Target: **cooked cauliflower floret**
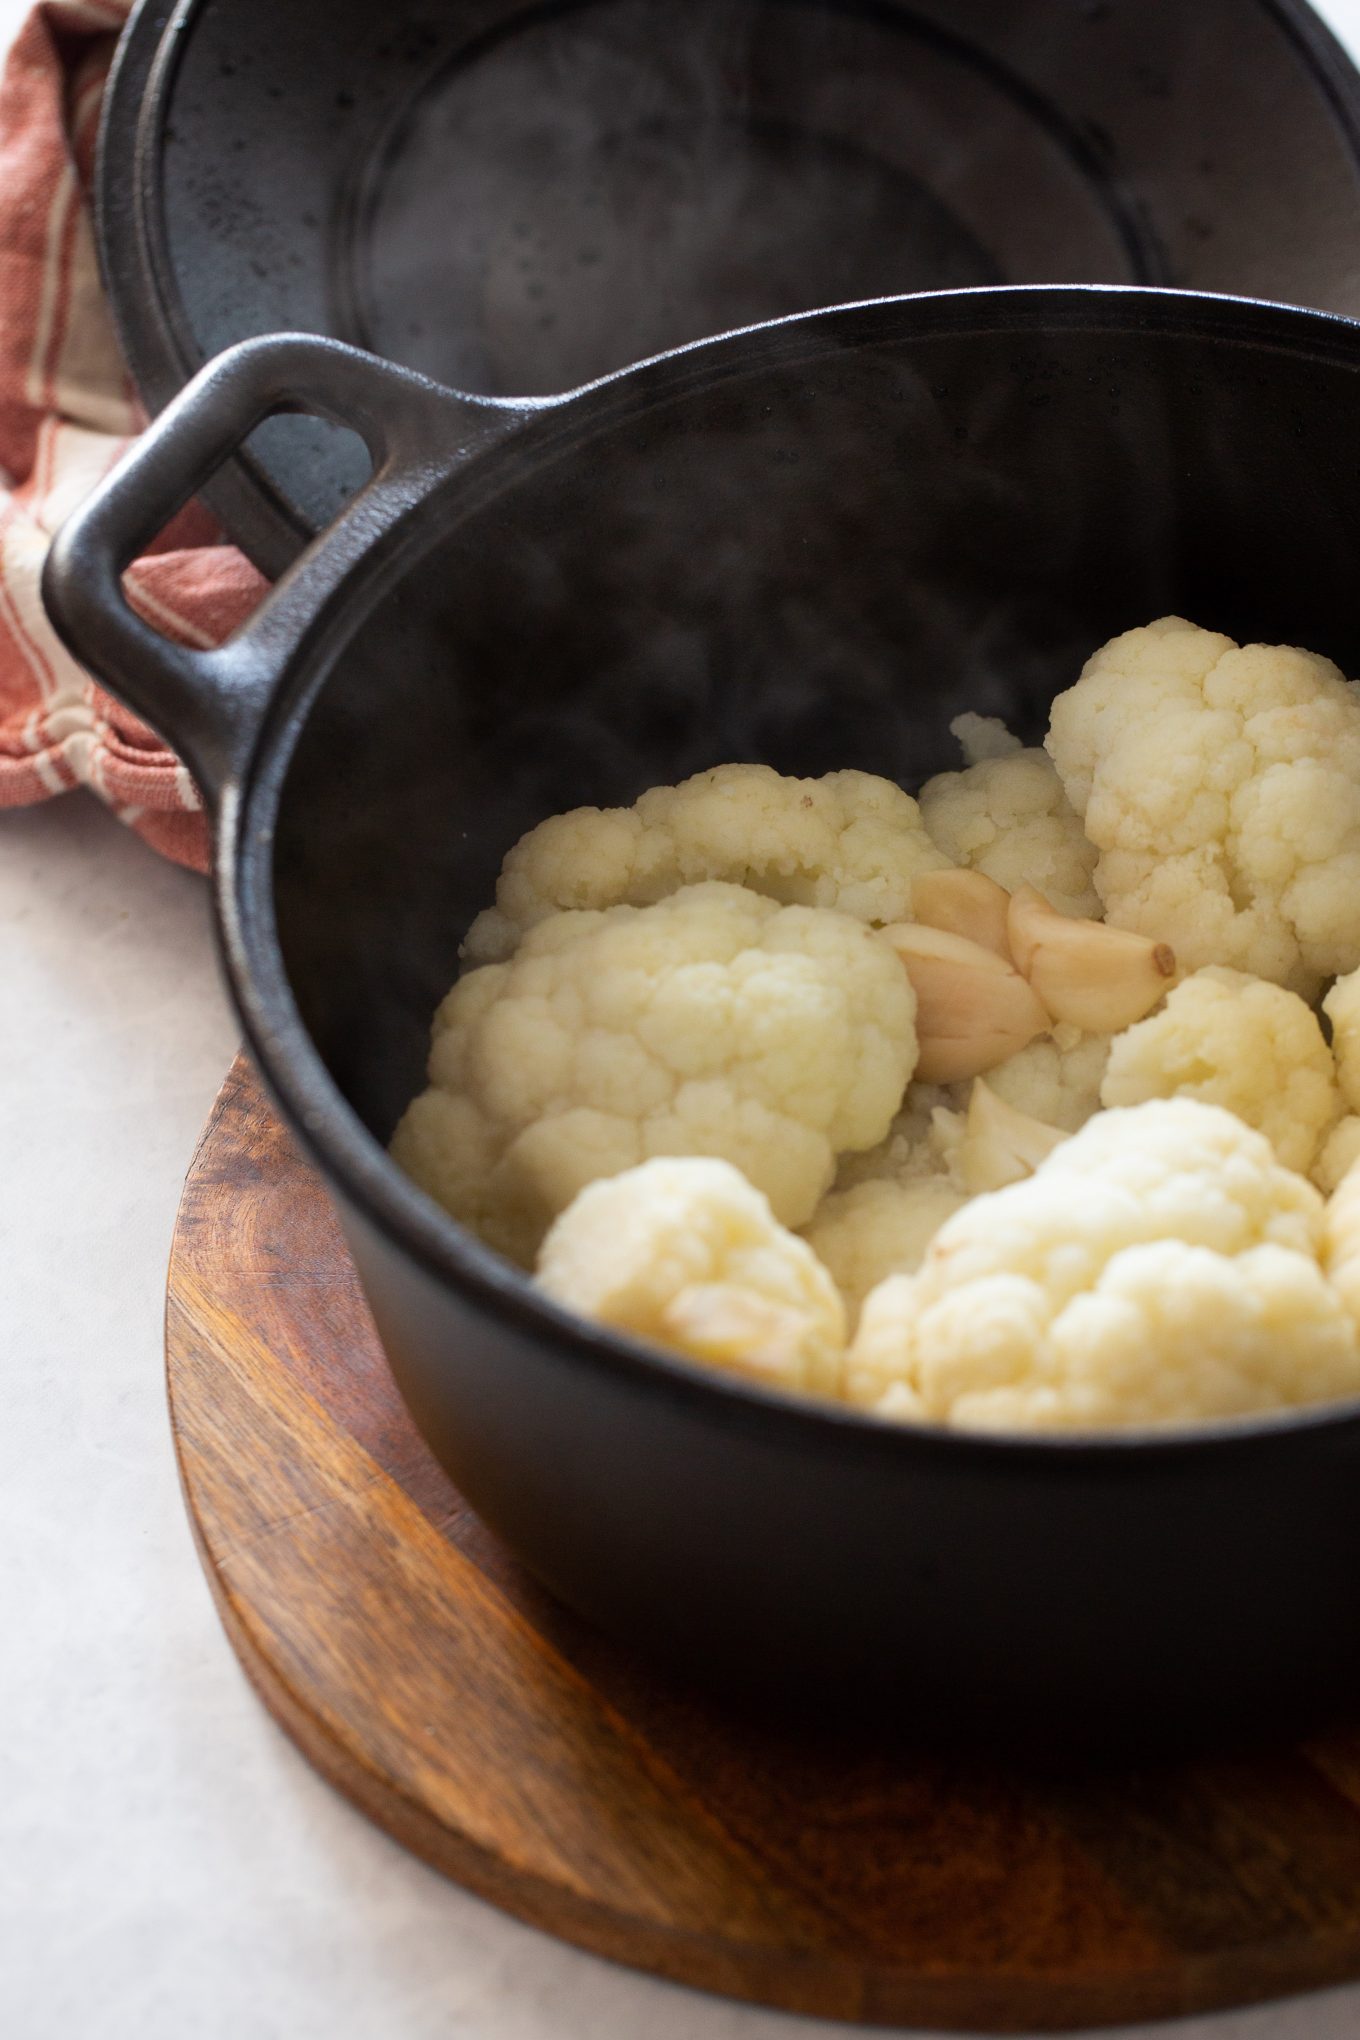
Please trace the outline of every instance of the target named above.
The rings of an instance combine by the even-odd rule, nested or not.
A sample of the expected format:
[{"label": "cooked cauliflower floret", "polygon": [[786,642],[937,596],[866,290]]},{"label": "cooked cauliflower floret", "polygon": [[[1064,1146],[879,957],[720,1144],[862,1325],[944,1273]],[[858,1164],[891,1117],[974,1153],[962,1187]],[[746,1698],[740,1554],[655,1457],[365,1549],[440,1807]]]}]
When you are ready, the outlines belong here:
[{"label": "cooked cauliflower floret", "polygon": [[1360,1113],[1360,969],[1334,983],[1323,1002],[1323,1009],[1332,1028],[1332,1047],[1338,1081],[1345,1104],[1352,1113]]},{"label": "cooked cauliflower floret", "polygon": [[865,1155],[846,1157],[834,1188],[823,1200],[804,1235],[834,1277],[854,1321],[867,1293],[892,1274],[914,1272],[937,1228],[970,1198],[994,1190],[1028,1175],[1065,1134],[998,1100],[988,1082],[944,1087],[914,1084],[887,1140]]},{"label": "cooked cauliflower floret", "polygon": [[464,949],[473,962],[499,961],[512,954],[524,932],[557,911],[653,903],[687,885],[710,880],[732,881],[783,903],[831,908],[877,926],[910,918],[913,878],[947,864],[926,833],[917,802],[888,780],[857,771],[838,771],[819,779],[793,778],[760,764],[726,764],[698,774],[676,786],[651,788],[629,809],[582,808],[548,819],[526,834],[507,855],[496,892],[496,906],[477,917]]},{"label": "cooked cauliflower floret", "polygon": [[512,962],[472,971],[455,986],[436,1016],[427,1090],[411,1105],[392,1140],[393,1157],[433,1196],[491,1245],[528,1265],[547,1226],[586,1184],[662,1155],[706,1155],[727,1159],[767,1196],[781,1221],[795,1227],[810,1219],[842,1153],[871,1147],[886,1135],[915,1062],[914,999],[905,973],[886,940],[855,919],[816,909],[785,906],[741,887],[715,883],[687,888],[652,906],[555,915],[529,931]]},{"label": "cooked cauliflower floret", "polygon": [[1360,1160],[1360,1116],[1348,1115],[1338,1122],[1325,1142],[1310,1171],[1311,1179],[1326,1197],[1333,1195]]},{"label": "cooked cauliflower floret", "polygon": [[1001,718],[967,711],[954,718],[949,725],[951,735],[955,737],[963,754],[965,766],[970,767],[987,761],[1016,755],[1025,749],[1022,740],[1010,732]]},{"label": "cooked cauliflower floret", "polygon": [[1360,1158],[1360,1116],[1352,1114],[1342,1118],[1332,1130],[1310,1170],[1311,1179],[1326,1197],[1332,1195]]},{"label": "cooked cauliflower floret", "polygon": [[538,1257],[537,1282],[556,1301],[586,1316],[769,1385],[830,1395],[839,1393],[846,1333],[844,1310],[832,1279],[808,1245],[776,1222],[767,1200],[727,1161],[694,1158],[654,1159],[582,1190],[549,1230]]},{"label": "cooked cauliflower floret", "polygon": [[1360,1325],[1360,1169],[1353,1166],[1342,1177],[1327,1203],[1323,1262],[1334,1288],[1354,1320]]},{"label": "cooked cauliflower floret", "polygon": [[1110,1036],[1085,1033],[1074,1027],[1061,1025],[988,1074],[987,1083],[1008,1104],[1038,1120],[1068,1132],[1077,1132],[1100,1107],[1100,1092],[1110,1048]]},{"label": "cooked cauliflower floret", "polygon": [[1101,1113],[1045,1160],[1031,1178],[964,1206],[936,1235],[916,1276],[893,1276],[867,1299],[847,1367],[847,1394],[883,1415],[993,1430],[1071,1430],[1223,1418],[1338,1398],[1360,1391],[1360,1331],[1319,1264],[1324,1247],[1324,1201],[1307,1182],[1281,1166],[1266,1139],[1230,1113],[1184,1098]]},{"label": "cooked cauliflower floret", "polygon": [[[979,1122],[976,1109],[980,1090],[993,1092],[1003,1108],[1024,1117],[1023,1135],[1073,1131],[1098,1109],[1098,1087],[1108,1044],[1103,1037],[1080,1036],[1076,1030],[1062,1029],[1070,1039],[1064,1050],[1053,1041],[1035,1045],[978,1080],[944,1086],[913,1082],[885,1139],[867,1152],[846,1155],[840,1164],[831,1196],[867,1183],[884,1181],[906,1186],[930,1178],[943,1179],[966,1196],[1001,1187],[1021,1171],[1018,1165],[995,1181],[997,1132],[1015,1134],[1016,1127],[998,1129],[994,1112],[985,1125]],[[1033,1052],[1043,1046],[1052,1052],[1040,1061]]]},{"label": "cooked cauliflower floret", "polygon": [[1360,694],[1328,660],[1291,647],[1246,646],[1172,616],[1117,638],[1093,655],[1077,684],[1055,700],[1047,744],[1071,802],[1100,853],[1094,880],[1111,923],[1169,942],[1185,970],[1213,964],[1237,967],[1313,998],[1325,978],[1353,970],[1360,958]]},{"label": "cooked cauliflower floret", "polygon": [[1294,992],[1234,970],[1212,967],[1198,971],[1175,989],[1160,1012],[1114,1037],[1100,1097],[1106,1107],[1134,1106],[1150,1099],[1183,1096],[1223,1107],[1266,1135],[1284,1166],[1306,1174],[1341,1111],[1332,1056],[1314,1013]]},{"label": "cooked cauliflower floret", "polygon": [[963,1109],[966,1105],[970,1086],[966,1082],[947,1086],[913,1082],[907,1090],[900,1109],[882,1141],[866,1151],[845,1154],[838,1169],[834,1186],[837,1193],[871,1181],[909,1182],[948,1173],[952,1153],[963,1132]]},{"label": "cooked cauliflower floret", "polygon": [[833,1190],[824,1198],[803,1236],[817,1257],[829,1271],[854,1321],[866,1296],[891,1274],[913,1272],[919,1265],[928,1244],[945,1220],[961,1207],[966,1197],[945,1175],[923,1174],[896,1179],[865,1179],[849,1189]]},{"label": "cooked cauliflower floret", "polygon": [[1064,914],[1095,918],[1102,909],[1091,879],[1097,856],[1067,798],[1053,763],[1042,749],[1024,749],[993,719],[963,716],[950,725],[970,760],[966,770],[938,775],[927,783],[920,794],[921,814],[930,837],[952,863],[981,871],[1011,892],[1030,883]]}]

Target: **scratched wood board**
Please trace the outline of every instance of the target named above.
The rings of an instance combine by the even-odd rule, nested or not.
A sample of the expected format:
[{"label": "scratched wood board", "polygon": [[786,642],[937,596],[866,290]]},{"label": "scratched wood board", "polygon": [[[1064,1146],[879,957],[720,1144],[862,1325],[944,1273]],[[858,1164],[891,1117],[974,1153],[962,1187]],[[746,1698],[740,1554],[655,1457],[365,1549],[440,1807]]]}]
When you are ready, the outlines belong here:
[{"label": "scratched wood board", "polygon": [[459,1883],[532,1924],[602,1955],[730,1996],[843,2020],[998,2032],[1071,2029],[1238,2003],[1360,1976],[1360,1731],[1245,1755],[1095,1774],[941,1756],[848,1733],[751,1718],[665,1682],[552,1603],[486,1531],[426,1450],[394,1389],[327,1196],[240,1059],[227,1079],[190,1170],[172,1252],[166,1352],[174,1436],[193,1530],[227,1634],[265,1703],[316,1766],[379,1825]]}]

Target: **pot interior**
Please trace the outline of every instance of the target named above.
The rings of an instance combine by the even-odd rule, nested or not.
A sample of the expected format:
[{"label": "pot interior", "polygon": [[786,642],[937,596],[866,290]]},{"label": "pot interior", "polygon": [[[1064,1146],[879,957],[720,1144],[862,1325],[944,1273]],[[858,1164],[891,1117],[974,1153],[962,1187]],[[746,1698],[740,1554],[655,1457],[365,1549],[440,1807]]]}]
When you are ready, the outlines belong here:
[{"label": "pot interior", "polygon": [[915,787],[959,758],[947,725],[964,708],[999,715],[1030,741],[1042,737],[1049,702],[1109,635],[1175,609],[1240,638],[1302,643],[1359,672],[1360,348],[1348,329],[1298,315],[1110,293],[872,307],[720,344],[626,378],[537,421],[429,500],[408,536],[406,573],[355,624],[324,676],[296,679],[314,695],[279,793],[272,880],[286,971],[306,1025],[338,1087],[381,1140],[421,1081],[431,1010],[457,973],[459,943],[517,835],[548,813],[584,803],[627,803],[646,787],[728,759],[758,759],[795,774],[858,766]]}]

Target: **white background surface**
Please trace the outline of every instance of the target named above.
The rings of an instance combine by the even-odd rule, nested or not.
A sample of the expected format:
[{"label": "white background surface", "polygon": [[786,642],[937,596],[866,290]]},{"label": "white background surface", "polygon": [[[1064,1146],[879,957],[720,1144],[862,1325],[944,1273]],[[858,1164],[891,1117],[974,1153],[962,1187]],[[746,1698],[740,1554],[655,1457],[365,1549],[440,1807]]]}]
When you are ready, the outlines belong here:
[{"label": "white background surface", "polygon": [[[0,818],[0,1553],[0,2034],[9,2040],[504,2040],[829,2040],[844,2029],[749,2012],[636,1977],[570,1951],[497,1915],[406,1857],[319,1782],[254,1701],[218,1628],[190,1543],[177,1492],[161,1389],[161,1313],[165,1261],[182,1173],[237,1039],[215,979],[204,884],[162,864],[82,795]],[[1360,2030],[1360,1989],[1170,2028],[1179,2040],[1352,2040]],[[1360,51],[1360,0],[1334,0],[1322,9]],[[0,38],[11,31],[25,0],[0,0]]]}]

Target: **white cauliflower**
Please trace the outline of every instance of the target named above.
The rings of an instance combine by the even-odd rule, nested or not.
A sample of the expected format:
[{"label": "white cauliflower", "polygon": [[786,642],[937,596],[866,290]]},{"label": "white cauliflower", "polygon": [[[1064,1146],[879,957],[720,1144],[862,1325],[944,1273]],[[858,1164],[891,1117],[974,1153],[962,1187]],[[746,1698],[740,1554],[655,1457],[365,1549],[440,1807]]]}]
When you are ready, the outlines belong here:
[{"label": "white cauliflower", "polygon": [[[1004,1106],[1034,1123],[1028,1131],[1074,1132],[1098,1109],[1100,1081],[1109,1044],[1105,1037],[1083,1036],[1074,1029],[1059,1029],[1066,1041],[1037,1043],[989,1073],[985,1079],[947,1085],[912,1083],[885,1139],[871,1149],[842,1158],[831,1196],[867,1183],[884,1181],[906,1186],[931,1177],[945,1180],[969,1196],[1002,1184],[986,1180],[986,1161],[971,1150],[969,1135],[979,1089],[994,1093]],[[991,1145],[996,1128],[987,1128],[983,1144]]]},{"label": "white cauliflower", "polygon": [[1160,1012],[1114,1037],[1100,1097],[1106,1107],[1134,1106],[1151,1099],[1184,1096],[1227,1109],[1268,1137],[1284,1166],[1307,1174],[1341,1110],[1332,1056],[1314,1013],[1297,995],[1271,983],[1234,970],[1209,966],[1188,978],[1173,991]]},{"label": "white cauliflower", "polygon": [[914,1272],[938,1227],[970,1198],[1030,1175],[1042,1155],[1067,1136],[998,1100],[989,1082],[974,1081],[966,1113],[956,1108],[971,1087],[913,1085],[887,1140],[865,1155],[847,1157],[833,1190],[824,1198],[804,1236],[834,1277],[854,1320],[867,1294],[891,1274]]},{"label": "white cauliflower", "polygon": [[965,1195],[946,1175],[920,1174],[899,1179],[871,1178],[827,1194],[802,1236],[829,1272],[854,1321],[866,1296],[891,1274],[914,1272],[939,1226],[965,1203]]},{"label": "white cauliflower", "polygon": [[436,1015],[427,1089],[409,1108],[393,1138],[392,1155],[421,1186],[492,1246],[529,1265],[547,1226],[586,1184],[662,1155],[715,1155],[740,1168],[790,1227],[807,1222],[832,1178],[839,1153],[872,1147],[886,1135],[917,1057],[913,994],[888,942],[856,919],[816,909],[785,906],[738,886],[713,883],[683,889],[655,905],[554,915],[529,931],[512,962],[471,971],[456,985]]},{"label": "white cauliflower", "polygon": [[1325,1196],[1331,1196],[1360,1159],[1360,1116],[1352,1114],[1341,1119],[1333,1129],[1310,1170],[1311,1179]]},{"label": "white cauliflower", "polygon": [[1246,646],[1171,616],[1117,638],[1093,655],[1077,684],[1054,701],[1047,744],[1071,802],[1100,853],[1094,879],[1111,923],[1170,943],[1184,969],[1214,964],[1239,968],[1313,998],[1325,978],[1356,968],[1360,951],[1360,694],[1328,660],[1289,647]]},{"label": "white cauliflower", "polygon": [[1099,1108],[1101,1086],[1109,1056],[1110,1036],[1085,1033],[1072,1026],[1057,1026],[1051,1035],[1038,1040],[988,1074],[987,1082],[1002,1100],[1035,1119],[1068,1132],[1077,1132]]},{"label": "white cauliflower", "polygon": [[845,1154],[838,1169],[834,1187],[837,1193],[871,1181],[909,1183],[929,1176],[948,1175],[951,1155],[962,1136],[969,1085],[965,1082],[948,1086],[916,1082],[908,1086],[900,1110],[881,1141],[866,1151]]},{"label": "white cauliflower", "polygon": [[950,725],[971,760],[966,770],[937,775],[920,793],[920,811],[930,837],[952,863],[981,871],[1011,892],[1029,882],[1063,913],[1083,917],[1098,917],[1102,908],[1091,878],[1098,854],[1066,796],[1056,769],[1042,748],[1025,749],[992,719],[964,715]]},{"label": "white cauliflower", "polygon": [[1352,1166],[1341,1178],[1327,1203],[1323,1260],[1329,1279],[1355,1322],[1360,1326],[1360,1168]]},{"label": "white cauliflower", "polygon": [[1101,1113],[1045,1160],[1031,1178],[964,1206],[936,1235],[916,1276],[893,1276],[867,1299],[846,1369],[849,1398],[883,1415],[996,1431],[1100,1429],[1226,1418],[1339,1398],[1360,1391],[1360,1330],[1319,1263],[1325,1246],[1323,1200],[1306,1181],[1281,1166],[1265,1137],[1218,1108],[1179,1098]]},{"label": "white cauliflower", "polygon": [[949,725],[951,735],[955,737],[963,754],[965,766],[970,767],[983,762],[1015,755],[1025,750],[1023,742],[1009,730],[1001,718],[967,711],[954,718]]},{"label": "white cauliflower", "polygon": [[731,1164],[717,1159],[655,1159],[583,1189],[551,1227],[539,1255],[536,1280],[548,1296],[583,1315],[768,1385],[828,1395],[839,1394],[846,1334],[844,1311],[832,1279],[808,1245],[778,1224],[767,1201]]},{"label": "white cauliflower", "polygon": [[1323,1009],[1332,1028],[1332,1047],[1338,1081],[1346,1105],[1352,1113],[1360,1113],[1360,969],[1337,980],[1323,1001]]},{"label": "white cauliflower", "polygon": [[465,942],[465,956],[476,962],[500,961],[512,955],[524,932],[557,911],[651,904],[688,885],[709,880],[732,881],[783,903],[832,909],[877,926],[909,918],[914,877],[947,864],[926,833],[917,802],[888,780],[857,771],[837,771],[817,780],[787,777],[762,764],[727,764],[700,773],[676,786],[651,788],[629,809],[582,808],[546,820],[521,838],[505,859],[493,908],[478,916]]}]

